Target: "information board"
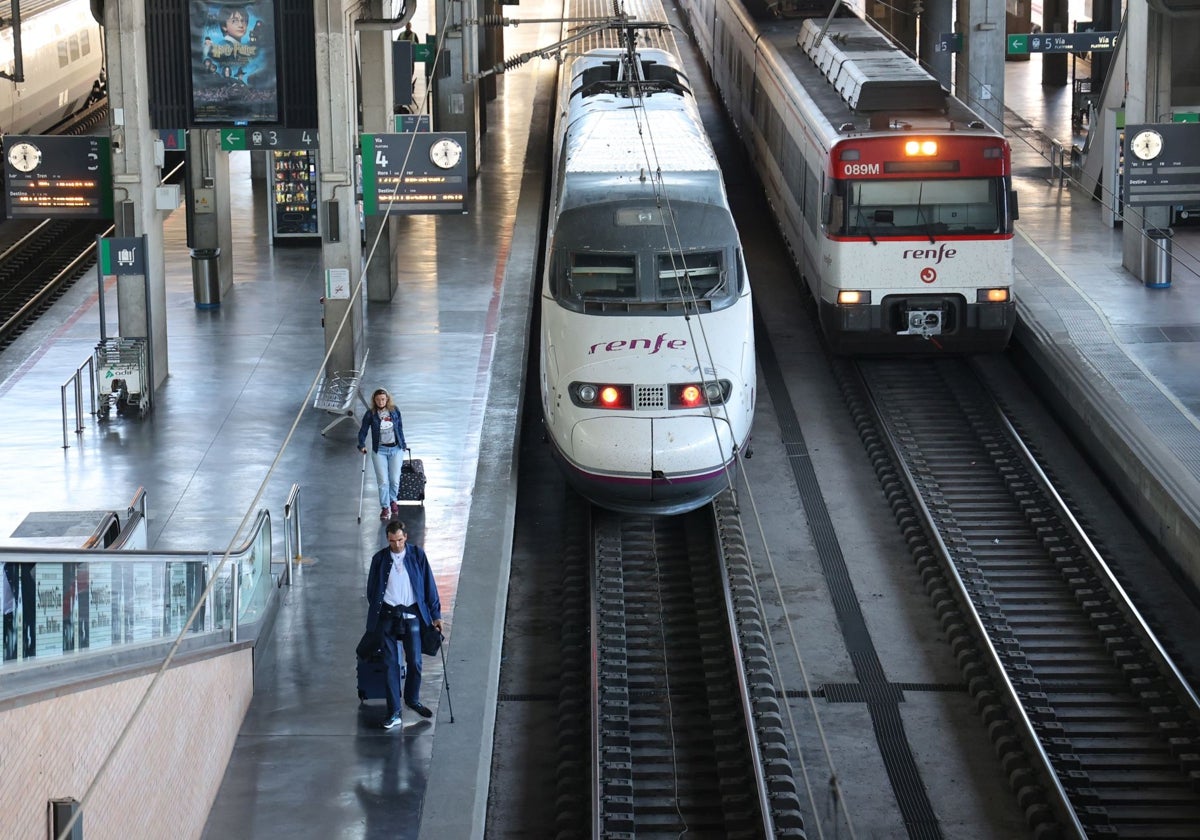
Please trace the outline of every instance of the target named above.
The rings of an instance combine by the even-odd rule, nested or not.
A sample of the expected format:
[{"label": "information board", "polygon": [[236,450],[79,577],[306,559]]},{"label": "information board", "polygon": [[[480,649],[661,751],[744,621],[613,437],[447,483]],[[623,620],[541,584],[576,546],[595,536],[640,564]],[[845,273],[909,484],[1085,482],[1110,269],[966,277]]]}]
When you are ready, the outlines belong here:
[{"label": "information board", "polygon": [[363,208],[366,215],[445,213],[466,213],[467,185],[466,135],[462,132],[417,132],[398,134],[364,134],[359,137],[362,157]]},{"label": "information board", "polygon": [[1011,34],[1007,36],[1007,54],[1018,55],[1032,53],[1061,53],[1110,52],[1115,50],[1118,44],[1118,31],[1104,32],[1052,33],[1022,34]]},{"label": "information board", "polygon": [[1175,122],[1152,124],[1127,124],[1124,129],[1123,148],[1124,170],[1124,201],[1132,206],[1176,206],[1200,203],[1200,123]]},{"label": "information board", "polygon": [[295,129],[272,127],[238,128],[225,129],[220,132],[221,151],[260,150],[316,150],[319,146],[319,137],[317,129]]},{"label": "information board", "polygon": [[3,140],[5,183],[5,210],[7,217],[111,219],[113,214],[110,141],[106,136],[29,136],[7,135]]}]

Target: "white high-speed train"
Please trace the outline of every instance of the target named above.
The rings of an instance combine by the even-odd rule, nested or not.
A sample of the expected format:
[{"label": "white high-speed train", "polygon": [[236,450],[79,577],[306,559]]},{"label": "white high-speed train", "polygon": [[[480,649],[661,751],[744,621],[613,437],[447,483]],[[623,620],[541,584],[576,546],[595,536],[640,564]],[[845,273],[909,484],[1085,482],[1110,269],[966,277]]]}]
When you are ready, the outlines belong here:
[{"label": "white high-speed train", "polygon": [[1017,208],[1008,142],[867,20],[845,13],[828,21],[829,7],[818,0],[682,0],[681,4],[728,111],[749,152],[781,230],[817,304],[822,329],[835,352],[860,353],[985,352],[1003,350],[1014,328],[1012,241]]},{"label": "white high-speed train", "polygon": [[[101,29],[92,15],[88,0],[39,0],[23,0],[21,30],[24,82],[17,83],[8,78],[0,78],[0,134],[41,134],[82,108],[103,83],[103,42]],[[11,21],[6,18],[0,33],[0,69],[12,76],[14,70],[14,45]]]},{"label": "white high-speed train", "polygon": [[[541,301],[540,385],[546,433],[572,486],[597,505],[620,511],[671,514],[698,508],[731,483],[738,453],[747,445],[757,393],[750,285],[719,167],[668,27],[658,2],[625,3],[622,22],[575,42],[581,48],[563,57],[554,138],[551,202]],[[608,3],[571,2],[570,20],[612,15]]]}]

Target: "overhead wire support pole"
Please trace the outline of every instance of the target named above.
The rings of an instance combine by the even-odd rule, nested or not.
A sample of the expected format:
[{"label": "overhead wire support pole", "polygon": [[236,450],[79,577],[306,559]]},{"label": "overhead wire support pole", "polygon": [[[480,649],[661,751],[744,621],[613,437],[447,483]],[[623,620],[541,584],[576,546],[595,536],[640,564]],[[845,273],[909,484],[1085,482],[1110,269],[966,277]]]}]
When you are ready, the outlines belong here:
[{"label": "overhead wire support pole", "polygon": [[[662,21],[643,21],[620,18],[599,18],[590,17],[574,19],[555,18],[546,20],[536,19],[523,19],[517,22],[588,22],[589,24],[567,38],[555,42],[541,49],[520,54],[479,73],[475,80],[516,69],[534,58],[546,58],[568,46],[593,34],[608,29],[654,29],[665,30],[670,28],[670,24]],[[496,25],[483,18],[474,22],[482,21],[484,25]],[[506,20],[501,17],[495,20]]]}]

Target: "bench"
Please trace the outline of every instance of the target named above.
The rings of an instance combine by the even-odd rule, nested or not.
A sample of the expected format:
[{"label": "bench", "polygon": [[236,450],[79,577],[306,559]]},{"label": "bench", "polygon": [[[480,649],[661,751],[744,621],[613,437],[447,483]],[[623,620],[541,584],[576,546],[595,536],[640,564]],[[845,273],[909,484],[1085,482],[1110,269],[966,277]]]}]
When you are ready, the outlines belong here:
[{"label": "bench", "polygon": [[363,356],[362,369],[335,371],[330,375],[323,376],[317,387],[313,408],[337,415],[335,419],[321,430],[322,437],[340,422],[354,417],[353,404],[356,396],[368,410],[370,406],[360,392],[360,385],[365,369],[367,353]]}]

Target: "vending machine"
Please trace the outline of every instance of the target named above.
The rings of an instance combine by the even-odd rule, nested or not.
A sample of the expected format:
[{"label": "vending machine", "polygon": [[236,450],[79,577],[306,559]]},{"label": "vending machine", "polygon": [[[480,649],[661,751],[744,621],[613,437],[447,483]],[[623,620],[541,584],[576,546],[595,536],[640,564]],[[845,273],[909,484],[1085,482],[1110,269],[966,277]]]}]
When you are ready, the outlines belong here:
[{"label": "vending machine", "polygon": [[302,150],[270,151],[271,168],[270,217],[272,242],[278,239],[315,238],[320,236],[320,225],[317,156],[315,151]]}]

